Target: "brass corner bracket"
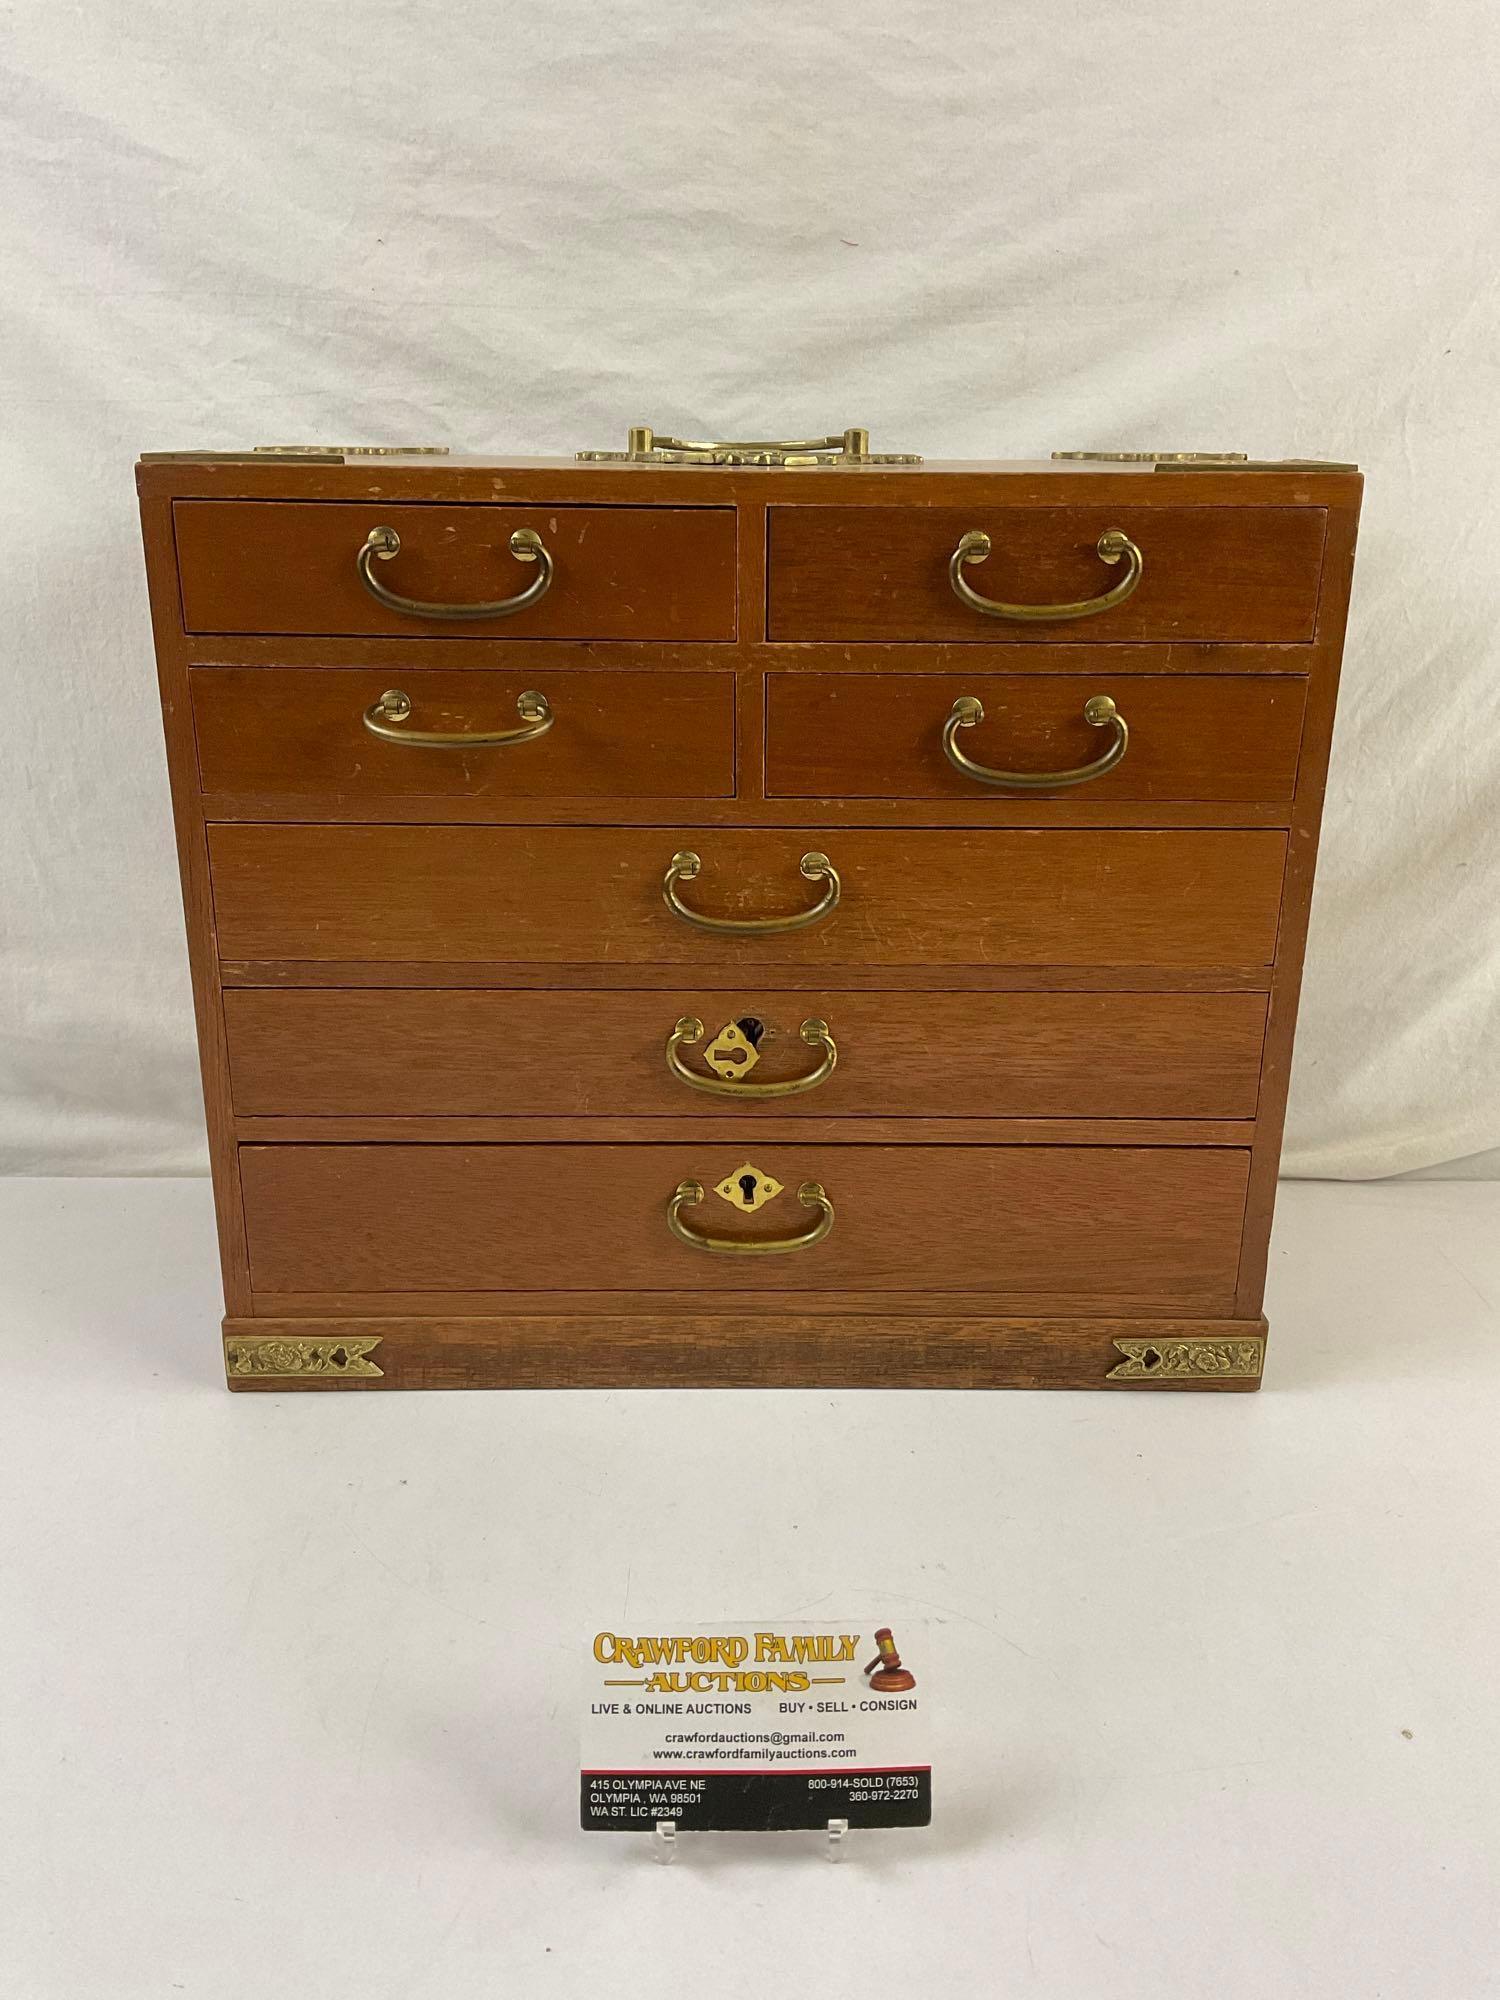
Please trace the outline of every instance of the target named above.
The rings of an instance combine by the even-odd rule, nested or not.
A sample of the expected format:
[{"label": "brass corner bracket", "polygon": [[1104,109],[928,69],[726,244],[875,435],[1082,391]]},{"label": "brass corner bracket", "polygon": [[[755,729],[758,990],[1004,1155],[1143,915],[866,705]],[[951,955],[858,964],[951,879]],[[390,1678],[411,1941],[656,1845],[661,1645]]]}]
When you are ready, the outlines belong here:
[{"label": "brass corner bracket", "polygon": [[382,1337],[342,1338],[318,1340],[227,1336],[224,1347],[227,1376],[234,1378],[287,1379],[311,1377],[381,1378],[384,1371],[368,1358]]},{"label": "brass corner bracket", "polygon": [[1219,1338],[1186,1336],[1172,1339],[1115,1338],[1111,1344],[1125,1358],[1109,1371],[1106,1380],[1131,1382],[1207,1378],[1259,1379],[1263,1369],[1265,1338],[1258,1336]]}]

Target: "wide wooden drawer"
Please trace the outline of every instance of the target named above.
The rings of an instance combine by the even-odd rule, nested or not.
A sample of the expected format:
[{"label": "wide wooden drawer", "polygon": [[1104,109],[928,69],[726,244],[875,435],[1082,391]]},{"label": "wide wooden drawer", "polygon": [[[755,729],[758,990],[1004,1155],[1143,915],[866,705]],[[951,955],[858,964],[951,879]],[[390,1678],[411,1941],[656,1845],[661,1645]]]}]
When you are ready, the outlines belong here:
[{"label": "wide wooden drawer", "polygon": [[[771,1145],[745,1151],[704,1142],[623,1146],[242,1146],[240,1160],[252,1282],[259,1294],[382,1294],[489,1291],[800,1290],[880,1291],[907,1288],[992,1293],[996,1311],[1063,1297],[1102,1311],[1143,1303],[1201,1312],[1228,1311],[1234,1298],[1249,1153],[1230,1149]],[[799,1197],[808,1182],[822,1186],[834,1216],[825,1239],[776,1255],[715,1254],[681,1242],[668,1225],[668,1201],[685,1180],[704,1190],[678,1212],[684,1229],[723,1238],[787,1239],[806,1234],[823,1216]],[[747,1169],[781,1184],[782,1192],[750,1214],[714,1191],[722,1180],[736,1191]]]},{"label": "wide wooden drawer", "polygon": [[[1285,803],[1294,795],[1306,684],[1293,677],[938,674],[819,674],[798,672],[767,675],[766,786],[770,797],[964,798],[983,803],[1036,795],[1038,773],[1059,774],[1046,796],[1162,802]],[[1085,707],[1106,696],[1116,712],[1091,723]],[[982,713],[974,720],[955,721],[955,704],[977,702]],[[954,755],[986,768],[988,780],[956,767]],[[1108,769],[1079,777],[1116,754],[1123,742],[1124,754]]]},{"label": "wide wooden drawer", "polygon": [[[197,633],[230,633],[712,641],[733,639],[735,628],[735,514],[728,508],[454,506],[190,500],[175,503],[174,517],[185,629]],[[378,584],[407,600],[462,608],[514,598],[538,580],[538,562],[517,559],[510,538],[519,530],[538,535],[554,566],[551,585],[536,603],[492,617],[449,617],[392,609],[370,593],[355,567],[361,550],[377,527],[395,531],[398,551],[368,564]]]},{"label": "wide wooden drawer", "polygon": [[[952,830],[772,830],[220,824],[208,831],[219,952],[232,960],[499,962],[517,964],[852,966],[1013,965],[1256,966],[1274,957],[1286,841],[1279,830],[956,829]],[[674,884],[677,900],[703,914],[771,920],[829,903],[831,880],[803,878],[799,858],[825,852],[843,882],[839,905],[820,921],[792,931],[730,936],[701,929],[664,904],[663,879],[676,850],[701,856],[698,878]]]},{"label": "wide wooden drawer", "polygon": [[[1147,507],[1123,498],[1104,507],[775,506],[769,510],[768,637],[773,641],[916,641],[940,639],[984,643],[1158,640],[1306,642],[1314,636],[1325,533],[1325,510],[1313,507]],[[971,589],[990,599],[1032,607],[1094,601],[1121,581],[1123,557],[1112,566],[1101,560],[1097,544],[1111,530],[1121,530],[1141,551],[1140,584],[1121,602],[1098,614],[1038,623],[992,617],[961,602],[950,580],[950,563],[964,535],[979,530],[991,538],[990,556],[961,570]]]},{"label": "wide wooden drawer", "polygon": [[[1255,1116],[1266,1008],[1263,994],[851,993],[828,989],[707,991],[685,987],[646,991],[228,990],[224,999],[233,1100],[239,1114],[266,1116],[679,1116],[700,1112],[754,1118],[833,1115],[929,1118],[1249,1118]],[[702,1032],[668,1046],[681,1019],[697,1020]],[[801,1035],[803,1022],[822,1020],[828,1037]]]},{"label": "wide wooden drawer", "polygon": [[[392,669],[196,668],[189,674],[202,790],[295,799],[298,812],[320,817],[346,802],[383,798],[719,798],[735,791],[734,680],[728,672],[550,671],[544,659],[512,668],[404,671],[395,687]],[[435,733],[454,739],[437,747],[417,739]],[[545,710],[522,699],[533,691],[544,699]]]}]

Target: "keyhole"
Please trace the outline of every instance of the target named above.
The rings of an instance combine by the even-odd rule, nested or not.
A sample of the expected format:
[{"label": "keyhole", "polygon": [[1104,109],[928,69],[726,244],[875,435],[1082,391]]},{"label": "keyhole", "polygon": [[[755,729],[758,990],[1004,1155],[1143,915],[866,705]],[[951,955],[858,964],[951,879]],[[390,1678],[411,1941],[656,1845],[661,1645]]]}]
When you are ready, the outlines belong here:
[{"label": "keyhole", "polygon": [[738,1184],[746,1207],[753,1207],[758,1184],[756,1176],[752,1173],[746,1173],[738,1176]]},{"label": "keyhole", "polygon": [[765,1031],[763,1022],[756,1017],[746,1016],[739,1019],[736,1024],[753,1049],[757,1047]]}]

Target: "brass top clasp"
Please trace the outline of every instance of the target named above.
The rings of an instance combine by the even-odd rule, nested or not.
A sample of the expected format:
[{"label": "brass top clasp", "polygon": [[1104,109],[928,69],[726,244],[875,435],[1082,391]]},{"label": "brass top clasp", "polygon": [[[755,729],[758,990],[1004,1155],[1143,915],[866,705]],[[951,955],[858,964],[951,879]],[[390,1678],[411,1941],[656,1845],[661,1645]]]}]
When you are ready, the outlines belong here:
[{"label": "brass top clasp", "polygon": [[874,454],[869,449],[869,431],[858,427],[816,438],[765,440],[689,440],[658,434],[649,426],[631,426],[625,451],[583,450],[576,453],[577,460],[589,462],[622,462],[679,465],[756,467],[807,467],[849,465],[913,465],[922,463],[920,456],[908,454]]}]

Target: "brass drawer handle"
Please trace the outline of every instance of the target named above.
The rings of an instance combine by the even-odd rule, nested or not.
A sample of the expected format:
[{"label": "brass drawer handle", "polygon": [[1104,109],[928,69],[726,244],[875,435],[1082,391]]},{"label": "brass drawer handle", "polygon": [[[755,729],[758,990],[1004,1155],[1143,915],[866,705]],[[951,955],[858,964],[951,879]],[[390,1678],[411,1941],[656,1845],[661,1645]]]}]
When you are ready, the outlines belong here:
[{"label": "brass drawer handle", "polygon": [[784,1081],[756,1084],[694,1072],[683,1063],[679,1051],[700,1041],[705,1031],[703,1020],[693,1017],[679,1018],[665,1045],[666,1066],[673,1075],[696,1090],[723,1097],[761,1101],[784,1098],[817,1088],[833,1074],[837,1061],[837,1048],[827,1023],[814,1017],[803,1021],[799,1030],[800,1038],[811,1048],[824,1051],[817,1067],[805,1075]]},{"label": "brass drawer handle", "polygon": [[975,591],[962,573],[965,567],[985,562],[992,550],[991,536],[980,530],[965,532],[950,558],[949,573],[952,590],[965,605],[986,615],[1016,622],[1061,622],[1097,615],[1116,607],[1133,593],[1142,577],[1143,554],[1124,532],[1113,528],[1099,537],[1097,551],[1101,561],[1114,566],[1125,556],[1128,570],[1118,583],[1102,595],[1078,602],[1045,604],[1013,604],[991,599]]},{"label": "brass drawer handle", "polygon": [[985,784],[1015,791],[1047,791],[1080,785],[1103,775],[1119,764],[1126,754],[1129,737],[1128,725],[1109,695],[1090,697],[1083,708],[1083,718],[1093,728],[1112,727],[1115,735],[1106,750],[1096,760],[1067,770],[1052,772],[1020,772],[995,769],[971,760],[957,745],[957,731],[983,722],[985,709],[977,698],[964,696],[956,699],[941,731],[944,751],[950,764],[963,774]]},{"label": "brass drawer handle", "polygon": [[389,609],[413,617],[455,620],[476,620],[510,616],[538,602],[548,591],[554,578],[554,560],[536,532],[525,528],[514,530],[509,539],[510,552],[519,562],[538,564],[538,575],[518,594],[497,601],[453,604],[412,599],[391,591],[373,575],[372,559],[387,561],[399,553],[401,542],[396,530],[388,526],[374,527],[357,555],[357,569],[364,586],[375,599]]},{"label": "brass drawer handle", "polygon": [[692,1249],[726,1255],[775,1255],[806,1249],[826,1239],[834,1224],[834,1208],[821,1185],[810,1180],[798,1188],[798,1200],[806,1207],[818,1210],[815,1220],[802,1232],[789,1236],[769,1238],[715,1235],[692,1228],[681,1212],[702,1202],[706,1194],[701,1184],[690,1179],[680,1182],[666,1205],[666,1219],[673,1236]]},{"label": "brass drawer handle", "polygon": [[494,732],[441,732],[414,730],[400,726],[411,716],[413,703],[404,691],[390,688],[362,714],[365,728],[383,741],[424,748],[469,750],[506,746],[536,740],[550,729],[555,718],[545,697],[535,690],[522,692],[515,703],[524,727]]},{"label": "brass drawer handle", "polygon": [[802,855],[799,865],[801,874],[810,881],[824,881],[827,885],[818,902],[808,909],[782,917],[741,919],[715,917],[690,909],[677,895],[677,883],[695,880],[701,871],[701,857],[695,852],[687,850],[674,854],[663,879],[663,897],[669,909],[695,927],[718,934],[763,935],[788,933],[817,923],[834,911],[840,900],[842,884],[838,872],[825,854],[814,851]]}]

